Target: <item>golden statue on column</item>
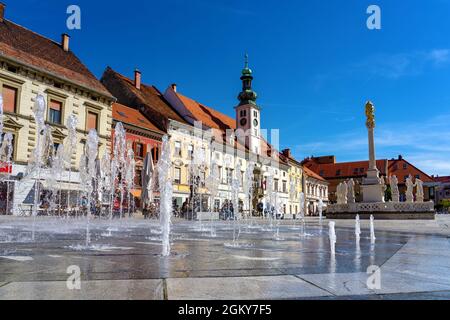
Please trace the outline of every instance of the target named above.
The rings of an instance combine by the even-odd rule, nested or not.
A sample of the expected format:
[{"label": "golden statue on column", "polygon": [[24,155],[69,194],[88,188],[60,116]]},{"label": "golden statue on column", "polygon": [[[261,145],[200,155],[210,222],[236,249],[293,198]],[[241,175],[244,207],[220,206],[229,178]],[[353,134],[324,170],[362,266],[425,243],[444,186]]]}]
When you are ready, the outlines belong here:
[{"label": "golden statue on column", "polygon": [[366,124],[367,128],[375,128],[375,108],[371,101],[366,102],[365,111],[367,119]]}]

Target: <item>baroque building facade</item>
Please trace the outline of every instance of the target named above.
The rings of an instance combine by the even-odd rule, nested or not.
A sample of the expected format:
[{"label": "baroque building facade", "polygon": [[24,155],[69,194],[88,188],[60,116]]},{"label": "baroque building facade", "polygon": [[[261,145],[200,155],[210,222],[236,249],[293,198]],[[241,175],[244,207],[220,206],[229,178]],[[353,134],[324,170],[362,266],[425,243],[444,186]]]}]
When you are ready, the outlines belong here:
[{"label": "baroque building facade", "polygon": [[[262,203],[267,202],[270,194],[272,203],[276,202],[280,213],[289,213],[289,165],[272,145],[267,142],[261,129],[261,110],[256,103],[257,96],[252,87],[253,76],[247,61],[240,77],[244,88],[238,97],[239,103],[235,109],[236,117],[232,118],[179,93],[175,84],[170,86],[162,94],[156,87],[142,83],[140,72],[135,72],[134,79],[127,78],[108,67],[105,71],[101,80],[103,84],[120,103],[139,111],[170,137],[172,156],[172,173],[174,189],[174,206],[180,209],[192,200],[194,177],[196,182],[195,192],[200,194],[201,209],[218,210],[231,201],[232,183],[236,177],[241,176],[239,196],[242,211],[248,214],[251,207],[255,215]],[[219,182],[217,195],[212,198],[206,184],[206,179],[209,175],[212,162],[218,166]],[[253,191],[248,199],[243,187],[247,183],[244,176],[249,162],[254,164],[254,179],[251,183]],[[194,155],[202,155],[204,165],[200,169],[196,168],[196,176],[191,175]],[[272,180],[272,185],[268,187],[268,180]]]},{"label": "baroque building facade", "polygon": [[[77,142],[75,150],[70,158],[71,176],[66,170],[58,179],[59,185],[66,190],[76,190],[79,179],[77,170],[89,129],[96,129],[99,136],[100,155],[110,148],[110,139],[112,120],[112,107],[113,97],[69,48],[69,35],[63,34],[60,42],[55,42],[4,18],[5,6],[1,4],[2,8],[0,19],[0,88],[3,99],[4,123],[3,133],[10,132],[13,136],[13,164],[8,177],[8,188],[12,193],[13,205],[4,212],[18,214],[28,205],[34,201],[32,189],[39,183],[43,184],[48,171],[44,170],[40,180],[32,174],[27,175],[27,165],[41,132],[37,132],[37,128],[33,115],[33,107],[37,94],[41,94],[45,97],[47,108],[45,115],[45,123],[49,128],[54,145],[54,151],[68,136],[67,117],[72,114],[77,117],[78,123],[76,128]],[[44,189],[48,186],[42,185]]]}]

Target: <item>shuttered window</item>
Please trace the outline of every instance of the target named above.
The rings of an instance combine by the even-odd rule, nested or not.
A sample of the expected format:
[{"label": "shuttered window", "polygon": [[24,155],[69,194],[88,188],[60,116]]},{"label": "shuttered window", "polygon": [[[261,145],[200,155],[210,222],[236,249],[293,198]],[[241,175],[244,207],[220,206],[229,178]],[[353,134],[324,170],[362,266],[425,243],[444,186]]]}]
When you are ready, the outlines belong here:
[{"label": "shuttered window", "polygon": [[87,119],[87,131],[93,129],[97,130],[98,114],[97,114],[93,112],[88,112]]},{"label": "shuttered window", "polygon": [[16,112],[17,104],[18,89],[4,85],[2,89],[3,101],[3,110],[5,111],[12,112]]}]

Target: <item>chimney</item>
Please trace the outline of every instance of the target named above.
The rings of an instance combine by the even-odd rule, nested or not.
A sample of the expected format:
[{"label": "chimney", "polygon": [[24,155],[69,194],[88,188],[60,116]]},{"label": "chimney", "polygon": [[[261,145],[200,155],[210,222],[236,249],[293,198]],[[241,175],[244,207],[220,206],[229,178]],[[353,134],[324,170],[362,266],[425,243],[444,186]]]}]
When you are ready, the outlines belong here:
[{"label": "chimney", "polygon": [[64,33],[63,35],[62,33],[62,36],[61,45],[64,51],[67,52],[69,51],[69,43],[70,37],[69,35]]},{"label": "chimney", "polygon": [[173,83],[171,86],[171,87],[175,93],[176,91],[177,93],[177,84]]},{"label": "chimney", "polygon": [[135,87],[139,90],[141,89],[141,72],[137,69],[135,69],[135,74],[134,83]]},{"label": "chimney", "polygon": [[4,3],[0,2],[0,22],[3,22],[4,20],[4,14],[6,5]]},{"label": "chimney", "polygon": [[284,149],[282,152],[282,154],[288,158],[291,158],[291,150],[289,149]]}]

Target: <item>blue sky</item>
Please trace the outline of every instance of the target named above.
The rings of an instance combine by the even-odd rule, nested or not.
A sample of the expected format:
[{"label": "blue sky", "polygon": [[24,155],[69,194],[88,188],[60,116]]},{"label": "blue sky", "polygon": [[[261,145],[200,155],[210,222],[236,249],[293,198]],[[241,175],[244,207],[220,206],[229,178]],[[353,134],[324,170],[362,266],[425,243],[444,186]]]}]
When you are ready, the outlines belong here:
[{"label": "blue sky", "polygon": [[[364,104],[369,98],[376,106],[377,125],[376,132],[378,158],[392,158],[401,154],[429,174],[450,175],[450,1],[444,0],[410,1],[359,0],[235,1],[189,0],[141,1],[79,1],[4,0],[7,4],[6,17],[48,37],[59,40],[62,32],[71,34],[71,47],[96,75],[100,77],[107,64],[130,77],[136,66],[142,71],[144,82],[154,84],[163,91],[171,83],[177,83],[181,93],[232,116],[241,85],[239,79],[244,53],[248,51],[255,78],[254,88],[259,94],[259,104],[263,107],[262,126],[269,129],[280,128],[281,147],[290,147],[297,158],[334,154],[340,162],[367,159],[366,130],[364,124]],[[77,3],[82,9],[82,30],[68,31],[66,27],[66,7]],[[366,9],[372,3],[381,7],[382,29],[373,31],[366,28]]]}]

